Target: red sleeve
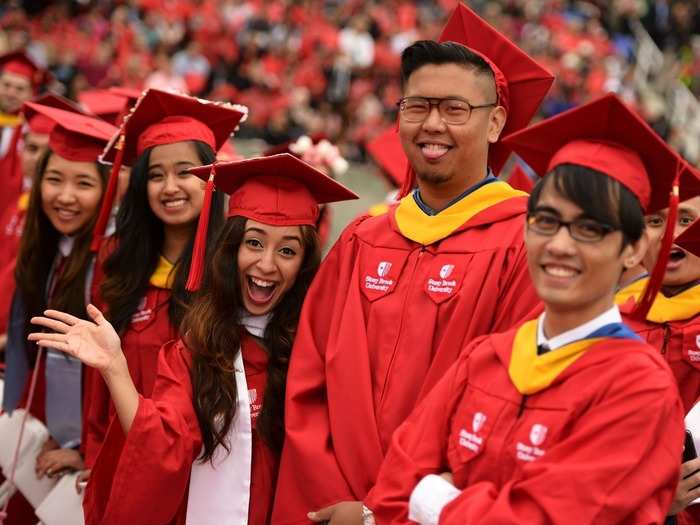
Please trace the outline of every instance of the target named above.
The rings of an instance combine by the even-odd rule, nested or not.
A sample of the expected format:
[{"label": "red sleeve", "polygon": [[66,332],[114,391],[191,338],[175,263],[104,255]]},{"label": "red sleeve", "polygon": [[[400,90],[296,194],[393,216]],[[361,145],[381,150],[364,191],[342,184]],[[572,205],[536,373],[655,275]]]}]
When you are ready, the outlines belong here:
[{"label": "red sleeve", "polygon": [[[631,371],[601,393],[601,399],[578,418],[570,434],[548,450],[545,457],[524,467],[518,477],[507,482],[500,488],[489,482],[482,482],[470,485],[440,513],[440,525],[459,524],[463,525],[568,523],[574,515],[579,523],[615,524],[626,522],[633,514],[646,523],[662,523],[672,500],[678,477],[683,439],[683,411],[676,389],[669,385],[668,371],[660,370],[654,375],[649,373],[649,367]],[[608,451],[618,451],[612,462]]]},{"label": "red sleeve", "polygon": [[[349,280],[342,272],[343,262],[351,261],[353,256],[346,247],[348,243],[344,234],[325,259],[307,294],[300,320],[291,359],[286,390],[285,422],[286,436],[280,466],[272,523],[276,525],[309,524],[307,513],[338,501],[356,500],[337,462],[331,438],[326,388],[325,361],[325,349],[336,307],[335,302],[345,296],[343,288]],[[300,467],[310,478],[301,483],[297,474]],[[307,487],[324,487],[323,493],[307,490]],[[314,469],[306,468],[313,463]]]},{"label": "red sleeve", "polygon": [[420,403],[405,422],[393,433],[392,442],[378,475],[377,482],[365,499],[365,505],[374,512],[377,524],[391,523],[396,525],[414,523],[408,520],[408,502],[413,489],[424,476],[431,474],[438,474],[450,470],[446,455],[451,418],[466,386],[468,377],[468,355],[480,342],[476,342],[467,347],[458,360]]},{"label": "red sleeve", "polygon": [[[675,390],[669,383],[666,371],[661,370],[653,377],[647,368],[629,374],[601,393],[601,399],[578,418],[572,431],[565,439],[548,449],[545,457],[524,467],[518,476],[499,486],[487,481],[474,483],[464,489],[459,496],[442,509],[440,525],[568,523],[574,515],[580,523],[615,524],[625,522],[635,513],[645,523],[662,523],[675,491],[682,447],[683,411]],[[408,502],[415,485],[426,475],[440,472],[446,468],[445,449],[449,431],[449,419],[455,408],[455,399],[465,387],[465,374],[453,368],[397,432],[367,506],[375,512],[377,523],[408,524]],[[614,462],[604,451],[617,451]]]},{"label": "red sleeve", "polygon": [[83,505],[87,524],[113,524],[146,525],[171,522],[186,503],[191,466],[201,451],[201,435],[192,400],[188,350],[178,341],[165,344],[160,353],[157,377],[152,399],[139,398],[139,406],[129,433],[124,437],[118,418],[114,418],[94,466],[87,488]]}]

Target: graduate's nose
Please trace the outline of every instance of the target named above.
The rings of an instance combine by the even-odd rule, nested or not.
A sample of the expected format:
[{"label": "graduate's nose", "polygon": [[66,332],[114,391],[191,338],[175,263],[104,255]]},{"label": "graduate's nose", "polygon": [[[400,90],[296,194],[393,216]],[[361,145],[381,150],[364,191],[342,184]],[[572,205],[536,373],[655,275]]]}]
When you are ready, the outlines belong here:
[{"label": "graduate's nose", "polygon": [[276,268],[275,259],[275,254],[274,250],[270,249],[265,249],[261,254],[257,262],[257,266],[260,271],[266,274],[270,274],[275,272]]},{"label": "graduate's nose", "polygon": [[75,202],[76,198],[75,192],[73,186],[70,184],[63,184],[59,193],[58,194],[57,199],[60,204],[71,204]]},{"label": "graduate's nose", "polygon": [[576,252],[576,241],[571,236],[568,228],[562,225],[556,233],[549,238],[546,247],[547,252],[553,255],[563,256],[574,255]]},{"label": "graduate's nose", "polygon": [[445,122],[437,106],[436,105],[432,105],[428,114],[422,124],[422,129],[427,132],[431,132],[436,133],[444,132],[446,128]]}]

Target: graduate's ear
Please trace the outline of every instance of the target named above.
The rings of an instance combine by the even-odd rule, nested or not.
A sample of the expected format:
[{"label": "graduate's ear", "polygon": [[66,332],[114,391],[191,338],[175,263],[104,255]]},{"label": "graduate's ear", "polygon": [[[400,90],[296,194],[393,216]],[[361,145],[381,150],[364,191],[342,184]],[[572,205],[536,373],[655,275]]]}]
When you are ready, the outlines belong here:
[{"label": "graduate's ear", "polygon": [[645,228],[639,240],[635,242],[631,242],[624,246],[621,255],[625,271],[626,270],[633,268],[641,263],[649,247],[649,237],[646,228]]}]

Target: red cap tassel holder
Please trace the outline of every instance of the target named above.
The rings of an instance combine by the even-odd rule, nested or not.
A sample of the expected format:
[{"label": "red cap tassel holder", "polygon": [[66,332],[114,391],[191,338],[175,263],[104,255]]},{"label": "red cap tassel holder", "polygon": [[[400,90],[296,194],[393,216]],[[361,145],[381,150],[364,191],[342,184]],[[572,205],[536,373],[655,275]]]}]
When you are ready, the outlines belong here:
[{"label": "red cap tassel holder", "polygon": [[124,150],[124,133],[122,132],[115,147],[117,151],[108,182],[103,198],[102,205],[93,233],[93,237],[90,250],[95,253],[99,251],[111,213],[117,189],[120,169],[121,169]]},{"label": "red cap tassel holder", "polygon": [[679,193],[680,168],[676,174],[671,193],[665,230],[657,260],[643,293],[640,299],[631,315],[636,319],[641,320],[645,320],[647,315],[653,304],[657,295],[661,289],[674,239],[674,232],[677,219],[680,198]]},{"label": "red cap tassel holder", "polygon": [[215,164],[212,166],[210,174],[205,187],[205,193],[194,243],[190,268],[186,288],[189,292],[194,292],[199,290],[203,276],[204,270],[208,230],[210,212],[214,189],[215,168]]}]

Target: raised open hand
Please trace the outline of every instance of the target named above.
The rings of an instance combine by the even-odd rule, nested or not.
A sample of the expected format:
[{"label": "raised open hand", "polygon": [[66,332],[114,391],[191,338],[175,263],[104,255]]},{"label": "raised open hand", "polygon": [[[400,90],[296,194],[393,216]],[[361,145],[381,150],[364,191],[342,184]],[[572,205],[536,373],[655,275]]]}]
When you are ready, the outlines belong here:
[{"label": "raised open hand", "polygon": [[31,323],[51,330],[54,332],[37,332],[29,334],[28,339],[35,342],[41,346],[53,348],[64,352],[78,359],[86,365],[96,368],[103,374],[125,367],[125,361],[121,348],[120,338],[112,326],[95,306],[87,305],[87,312],[93,321],[83,320],[69,314],[54,310],[45,310],[45,317],[35,317],[31,319]]}]

